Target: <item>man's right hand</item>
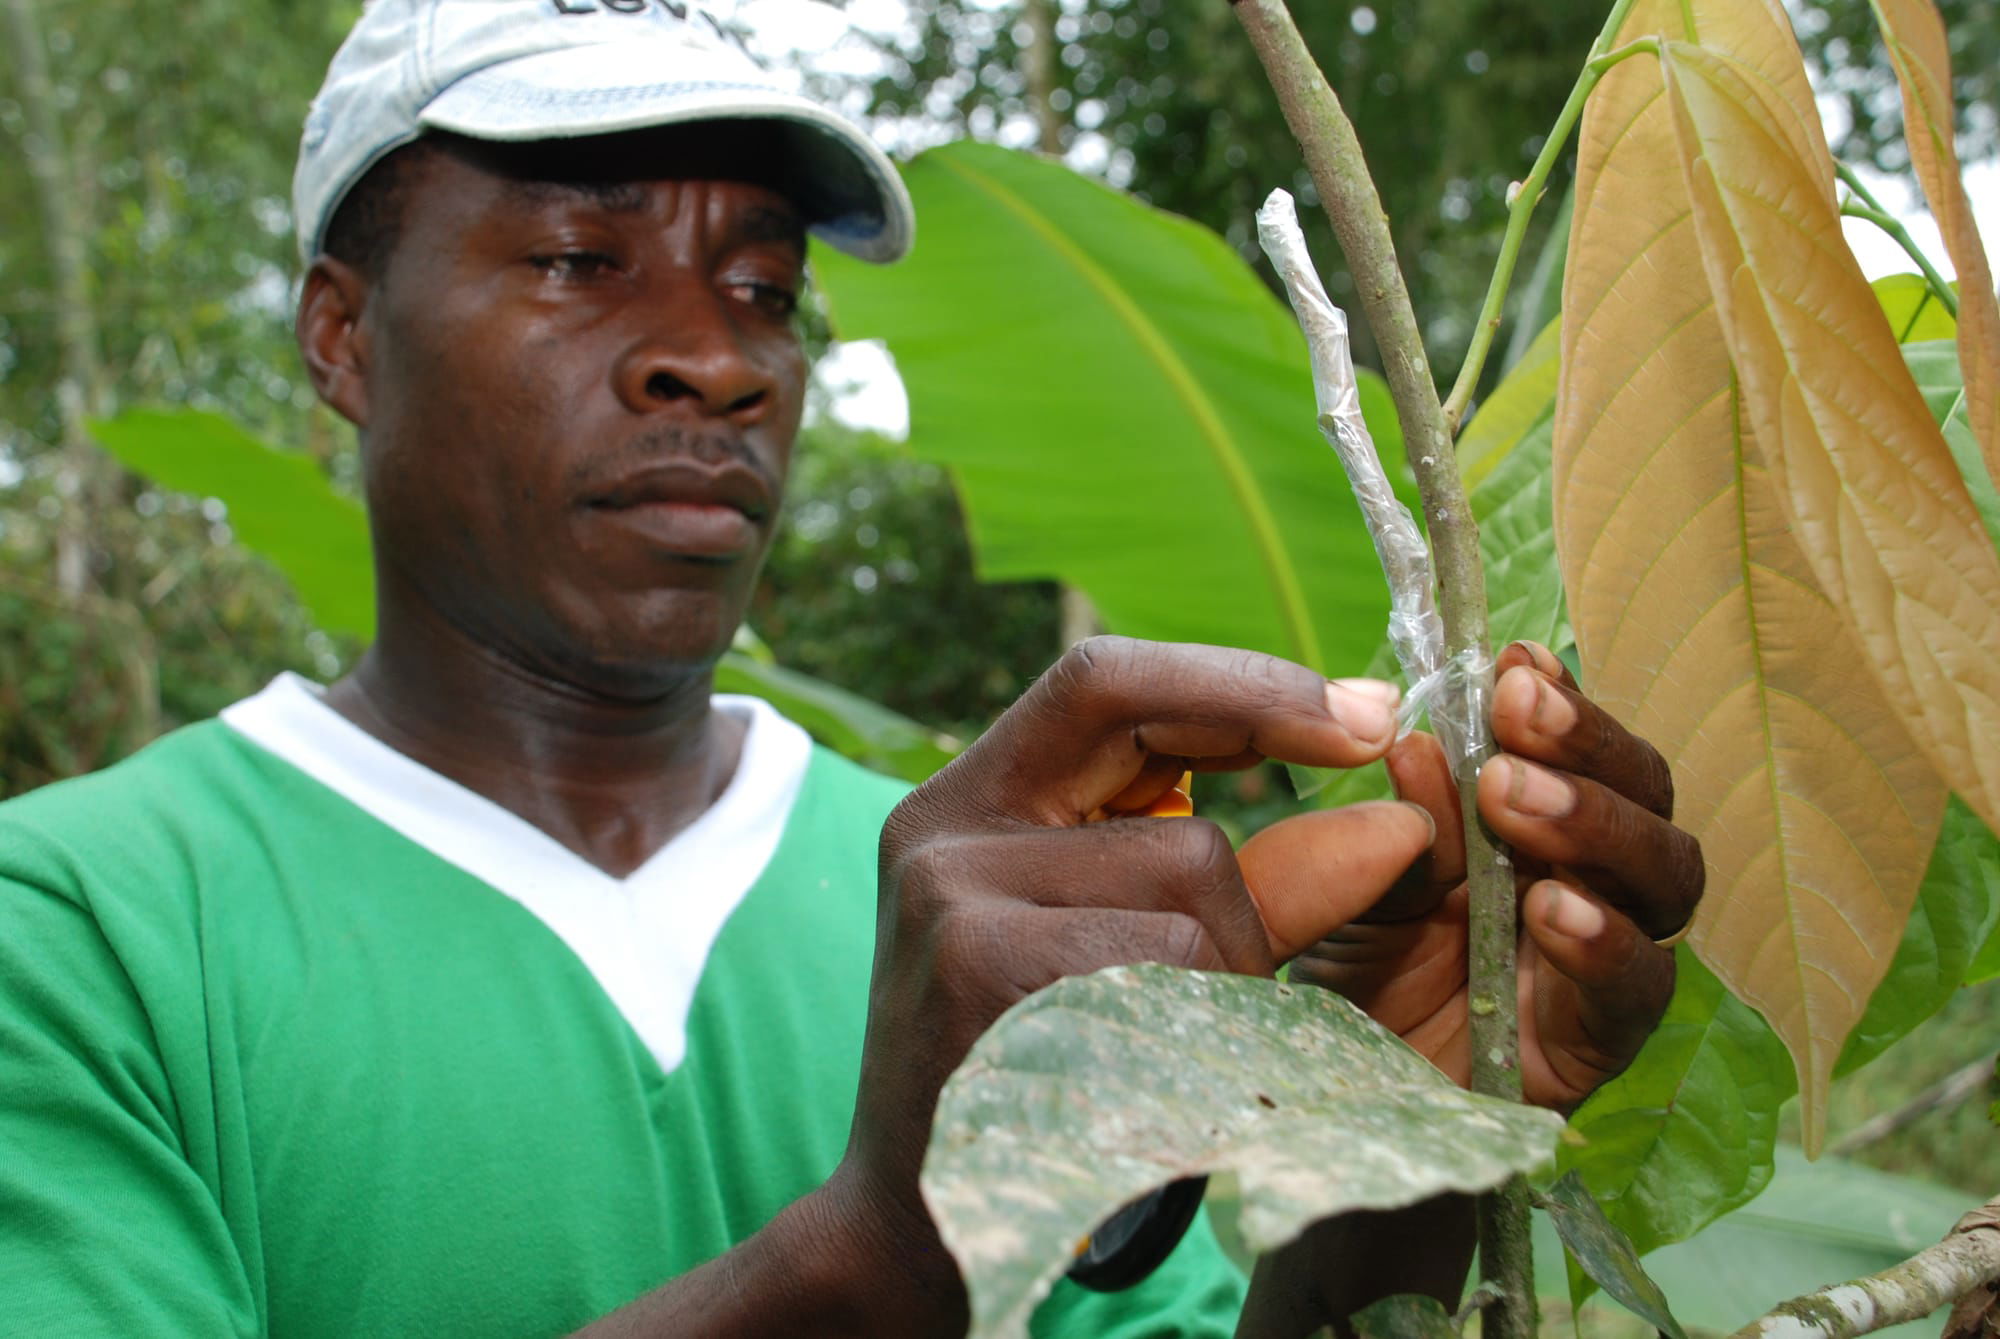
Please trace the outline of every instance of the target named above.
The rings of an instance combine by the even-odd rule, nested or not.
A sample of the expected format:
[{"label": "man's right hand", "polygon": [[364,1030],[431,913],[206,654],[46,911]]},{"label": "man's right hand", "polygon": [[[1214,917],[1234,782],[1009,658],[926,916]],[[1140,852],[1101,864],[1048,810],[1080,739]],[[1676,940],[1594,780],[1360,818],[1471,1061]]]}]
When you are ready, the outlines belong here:
[{"label": "man's right hand", "polygon": [[1415,807],[1386,801],[1341,811],[1352,828],[1339,878],[1317,883],[1311,905],[1258,908],[1223,831],[1203,819],[1105,818],[1146,807],[1188,770],[1236,770],[1273,758],[1320,766],[1353,767],[1380,757],[1393,741],[1395,689],[1373,681],[1330,682],[1297,664],[1243,651],[1098,638],[1074,647],[962,756],[907,798],[890,817],[882,838],[878,940],[857,1112],[846,1160],[818,1197],[830,1231],[850,1244],[882,1310],[871,1318],[877,1333],[961,1334],[967,1321],[963,1289],[918,1194],[917,1180],[940,1087],[977,1038],[1009,1005],[1063,976],[1141,961],[1262,975],[1373,903],[1430,843],[1431,820]]}]

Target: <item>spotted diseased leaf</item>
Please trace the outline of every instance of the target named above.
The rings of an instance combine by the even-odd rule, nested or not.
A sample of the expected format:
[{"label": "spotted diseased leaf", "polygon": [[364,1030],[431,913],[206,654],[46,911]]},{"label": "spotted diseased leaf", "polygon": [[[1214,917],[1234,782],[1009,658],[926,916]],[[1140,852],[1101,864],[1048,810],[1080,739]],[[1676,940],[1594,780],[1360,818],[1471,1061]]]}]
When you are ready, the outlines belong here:
[{"label": "spotted diseased leaf", "polygon": [[[1808,1137],[1817,1139],[1823,1092],[1842,1042],[1886,969],[1915,898],[1944,804],[1945,789],[1883,692],[1860,667],[1865,655],[1801,551],[1749,417],[1715,300],[1706,284],[1692,194],[1679,188],[1681,152],[1660,64],[1633,58],[1612,69],[1585,109],[1565,305],[1563,382],[1553,445],[1556,539],[1587,689],[1665,755],[1676,774],[1676,822],[1700,839],[1708,866],[1708,889],[1692,936],[1695,950],[1735,993],[1761,1010],[1793,1053],[1805,1095]],[[1820,155],[1788,185],[1794,200],[1832,216],[1831,174],[1790,29],[1762,3],[1640,1],[1623,37],[1688,33],[1754,60],[1768,98],[1755,134],[1776,155]],[[1864,285],[1870,315],[1884,320]]]},{"label": "spotted diseased leaf", "polygon": [[1349,1003],[1328,991],[1247,977],[1154,966],[1120,967],[1060,981],[1014,1006],[974,1047],[942,1092],[922,1179],[923,1195],[968,1284],[975,1336],[1018,1336],[1084,1236],[1123,1204],[1167,1182],[1226,1169],[1240,1178],[1243,1235],[1254,1251],[1272,1250],[1320,1218],[1351,1209],[1400,1207],[1448,1190],[1484,1189],[1549,1158],[1562,1121],[1550,1112],[1468,1094]]},{"label": "spotted diseased leaf", "polygon": [[1945,28],[1933,0],[1871,0],[1871,5],[1898,76],[1904,107],[1905,136],[1913,167],[1933,213],[1958,277],[1959,356],[1966,390],[1968,424],[1989,471],[2000,475],[2000,300],[1996,300],[1993,276],[1963,182],[1955,145],[1949,50]]},{"label": "spotted diseased leaf", "polygon": [[1564,1174],[1538,1197],[1538,1204],[1550,1218],[1567,1251],[1586,1276],[1624,1306],[1671,1339],[1687,1339],[1683,1329],[1673,1315],[1663,1292],[1646,1272],[1630,1239],[1610,1222],[1575,1171]]}]

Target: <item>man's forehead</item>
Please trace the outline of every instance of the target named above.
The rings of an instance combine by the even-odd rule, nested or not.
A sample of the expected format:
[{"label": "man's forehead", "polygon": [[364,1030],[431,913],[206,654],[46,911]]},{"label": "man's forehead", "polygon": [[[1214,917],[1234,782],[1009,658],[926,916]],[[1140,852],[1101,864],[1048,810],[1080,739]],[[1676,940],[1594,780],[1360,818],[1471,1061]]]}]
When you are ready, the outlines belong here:
[{"label": "man's forehead", "polygon": [[738,211],[738,225],[759,234],[758,240],[790,240],[804,247],[805,215],[790,191],[786,160],[767,128],[751,123],[722,123],[652,129],[579,139],[505,143],[442,137],[450,155],[503,180],[503,192],[511,199],[530,206],[585,200],[609,212],[640,212],[649,207],[655,185],[661,182],[714,182],[754,187],[757,198]]},{"label": "man's forehead", "polygon": [[[661,178],[646,177],[617,180],[551,179],[528,176],[509,176],[501,190],[511,202],[530,208],[569,204],[580,200],[606,213],[644,213],[653,206],[652,185]],[[783,196],[754,182],[725,182],[720,184],[754,187],[755,198],[733,211],[733,231],[747,241],[790,243],[804,250],[807,226],[799,210]]]}]

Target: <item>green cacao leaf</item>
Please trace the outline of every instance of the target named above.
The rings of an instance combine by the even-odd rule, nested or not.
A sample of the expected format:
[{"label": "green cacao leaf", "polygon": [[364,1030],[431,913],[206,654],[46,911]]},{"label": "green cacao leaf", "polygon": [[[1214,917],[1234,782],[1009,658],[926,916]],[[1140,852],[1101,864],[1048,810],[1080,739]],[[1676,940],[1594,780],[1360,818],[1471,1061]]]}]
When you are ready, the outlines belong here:
[{"label": "green cacao leaf", "polygon": [[1870,283],[1900,344],[1955,338],[1958,325],[1922,275],[1904,273],[1887,276]]},{"label": "green cacao leaf", "polygon": [[1459,444],[1461,464],[1479,531],[1487,583],[1490,637],[1496,649],[1514,640],[1531,639],[1558,650],[1572,640],[1557,560],[1551,498],[1552,439],[1561,343],[1559,322],[1550,322],[1470,423]]},{"label": "green cacao leaf", "polygon": [[2000,499],[1967,421],[1967,403],[1955,344],[1949,340],[1934,340],[1907,344],[1902,348],[1905,360],[1933,415],[1943,428],[1945,440],[1972,497],[1989,539],[2000,547]]},{"label": "green cacao leaf", "polygon": [[1484,401],[1456,443],[1462,479],[1468,489],[1475,489],[1516,445],[1552,413],[1558,389],[1561,346],[1561,322],[1552,320],[1541,329],[1520,359]]},{"label": "green cacao leaf", "polygon": [[1859,1069],[1936,1012],[1960,985],[1974,978],[1975,964],[2000,919],[2000,840],[1956,797],[1952,798],[1914,910],[1886,976],[1871,996],[1866,1010],[1849,1037],[1835,1070],[1837,1077]]},{"label": "green cacao leaf", "polygon": [[1685,946],[1677,950],[1678,989],[1661,1024],[1629,1069],[1596,1092],[1572,1117],[1571,1125],[1585,1143],[1561,1150],[1559,1169],[1578,1172],[1611,1221],[1631,1239],[1640,1254],[1686,1237],[1756,1195],[1770,1179],[1780,1105],[1796,1091],[1795,1075],[1783,1046],[1757,1012],[1734,998]]},{"label": "green cacao leaf", "polygon": [[1260,979],[1148,965],[1116,968],[1060,981],[1016,1005],[979,1041],[943,1090],[922,1178],[923,1195],[968,1284],[975,1336],[1020,1336],[1035,1305],[1061,1275],[1080,1240],[1121,1205],[1168,1181],[1219,1171],[1235,1172],[1241,1187],[1241,1231],[1252,1250],[1269,1251],[1320,1218],[1350,1209],[1399,1207],[1447,1190],[1480,1190],[1547,1160],[1561,1124],[1551,1112],[1467,1094],[1350,1003],[1330,992]]},{"label": "green cacao leaf", "polygon": [[1550,480],[1553,421],[1552,412],[1545,414],[1474,489],[1470,500],[1478,524],[1487,577],[1490,636],[1496,648],[1521,639],[1532,639],[1557,650],[1572,641],[1555,547]]}]

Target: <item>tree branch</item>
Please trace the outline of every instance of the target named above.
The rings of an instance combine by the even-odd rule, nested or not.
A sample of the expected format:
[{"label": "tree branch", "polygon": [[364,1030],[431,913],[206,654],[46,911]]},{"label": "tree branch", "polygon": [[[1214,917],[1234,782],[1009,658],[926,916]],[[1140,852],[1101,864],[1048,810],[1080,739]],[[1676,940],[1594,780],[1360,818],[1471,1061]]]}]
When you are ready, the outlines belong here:
[{"label": "tree branch", "polygon": [[1957,1105],[1991,1081],[2000,1053],[1988,1053],[1947,1075],[1900,1107],[1877,1116],[1854,1128],[1826,1149],[1828,1156],[1845,1156],[1862,1147],[1893,1134],[1933,1111]]},{"label": "tree branch", "polygon": [[1736,1332],[1730,1339],[1848,1339],[1926,1316],[2000,1277],[2000,1199],[1999,1195],[1960,1221],[1950,1236],[1907,1261],[1870,1276],[1793,1299]]}]

